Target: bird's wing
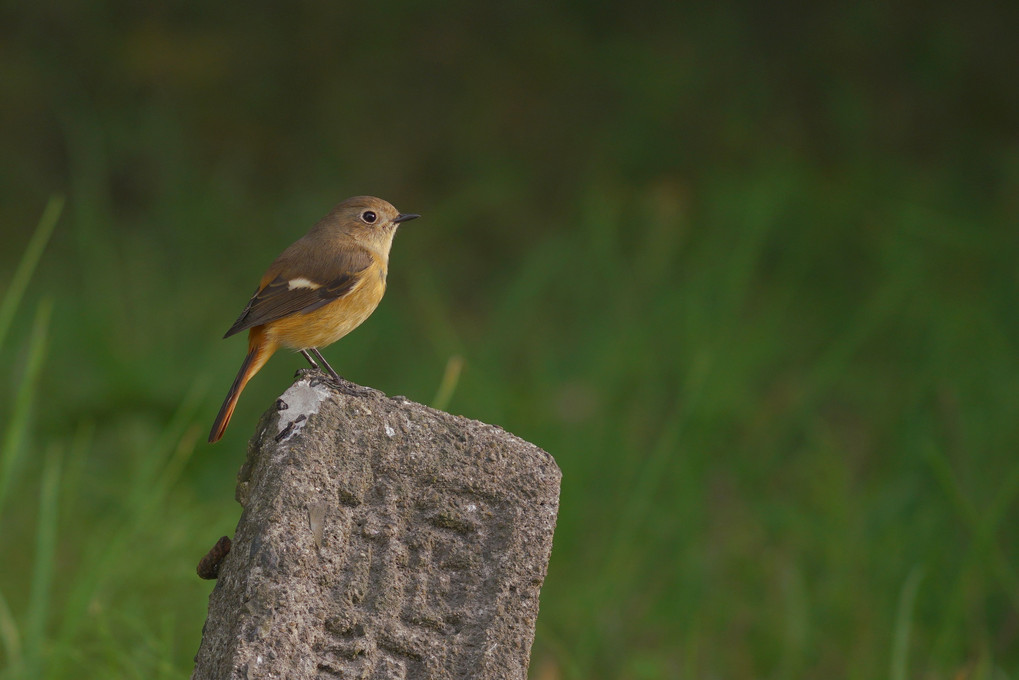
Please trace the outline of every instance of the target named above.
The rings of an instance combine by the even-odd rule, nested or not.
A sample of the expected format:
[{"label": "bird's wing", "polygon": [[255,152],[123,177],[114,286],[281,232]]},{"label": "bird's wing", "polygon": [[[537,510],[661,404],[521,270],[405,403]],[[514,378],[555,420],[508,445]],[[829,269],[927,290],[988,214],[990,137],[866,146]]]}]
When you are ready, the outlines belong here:
[{"label": "bird's wing", "polygon": [[[348,294],[361,279],[358,275],[372,264],[372,256],[366,249],[348,247],[339,253],[332,253],[325,259],[322,252],[312,252],[305,258],[281,256],[269,269],[258,288],[241,314],[223,337],[228,337],[241,331],[299,313],[308,313]],[[288,264],[296,260],[303,260],[296,264]]]}]

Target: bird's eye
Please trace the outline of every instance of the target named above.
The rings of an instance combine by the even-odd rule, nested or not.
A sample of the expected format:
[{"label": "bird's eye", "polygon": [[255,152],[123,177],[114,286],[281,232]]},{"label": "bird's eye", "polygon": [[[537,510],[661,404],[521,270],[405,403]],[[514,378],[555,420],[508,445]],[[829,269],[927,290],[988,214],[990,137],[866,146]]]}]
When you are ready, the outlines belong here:
[{"label": "bird's eye", "polygon": [[362,213],[361,217],[364,222],[368,224],[372,224],[376,222],[377,216],[375,212],[369,210]]}]

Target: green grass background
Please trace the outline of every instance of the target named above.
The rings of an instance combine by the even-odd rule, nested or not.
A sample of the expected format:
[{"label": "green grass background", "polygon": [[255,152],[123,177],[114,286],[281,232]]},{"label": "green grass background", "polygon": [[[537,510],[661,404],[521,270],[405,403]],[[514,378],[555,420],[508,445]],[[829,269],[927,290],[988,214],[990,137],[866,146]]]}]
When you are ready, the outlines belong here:
[{"label": "green grass background", "polygon": [[233,480],[258,415],[286,388],[301,357],[281,353],[249,385],[224,441],[209,447],[204,437],[244,353],[243,339],[220,340],[270,260],[340,199],[369,192],[425,217],[401,229],[393,250],[388,296],[370,321],[325,354],[352,380],[430,404],[452,356],[465,361],[447,410],[502,426],[552,452],[564,472],[560,516],[532,659],[533,678],[1019,678],[1019,95],[1014,6],[930,4],[588,3],[195,3],[55,2],[0,6],[0,376],[0,678],[181,678],[190,673],[211,585],[193,575],[198,558],[237,522]]}]

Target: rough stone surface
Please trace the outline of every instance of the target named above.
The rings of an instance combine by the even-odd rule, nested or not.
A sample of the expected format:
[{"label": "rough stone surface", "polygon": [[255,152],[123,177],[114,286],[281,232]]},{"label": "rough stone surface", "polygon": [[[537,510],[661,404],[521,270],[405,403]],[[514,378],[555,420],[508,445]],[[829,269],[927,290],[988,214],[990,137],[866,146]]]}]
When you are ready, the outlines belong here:
[{"label": "rough stone surface", "polygon": [[262,418],[238,477],[237,498],[244,508],[230,551],[220,566],[193,675],[193,679],[422,678],[526,679],[541,584],[546,574],[557,513],[561,473],[550,454],[500,429],[351,384],[341,393],[310,371],[301,371],[295,383]]}]

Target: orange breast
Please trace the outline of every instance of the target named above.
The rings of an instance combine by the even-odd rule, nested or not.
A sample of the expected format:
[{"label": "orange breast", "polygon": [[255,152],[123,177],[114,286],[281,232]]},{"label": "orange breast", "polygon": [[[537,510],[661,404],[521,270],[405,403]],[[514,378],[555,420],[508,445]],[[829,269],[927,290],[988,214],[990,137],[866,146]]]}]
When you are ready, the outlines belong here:
[{"label": "orange breast", "polygon": [[266,335],[283,346],[293,349],[318,348],[326,346],[342,338],[366,320],[378,305],[385,291],[385,271],[376,263],[363,272],[362,281],[348,294],[318,309],[306,314],[297,313],[266,325]]}]

